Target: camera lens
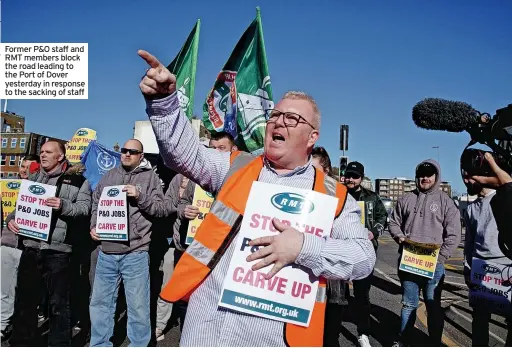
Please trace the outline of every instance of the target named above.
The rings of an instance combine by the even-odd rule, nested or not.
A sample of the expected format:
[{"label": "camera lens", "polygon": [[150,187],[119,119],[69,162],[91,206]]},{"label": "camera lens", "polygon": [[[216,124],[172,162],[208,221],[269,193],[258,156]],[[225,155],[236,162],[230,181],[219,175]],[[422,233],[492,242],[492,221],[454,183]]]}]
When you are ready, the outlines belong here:
[{"label": "camera lens", "polygon": [[461,156],[461,169],[463,175],[474,176],[493,176],[494,174],[487,161],[484,156],[486,152],[489,152],[493,157],[498,165],[499,165],[503,162],[501,157],[492,152],[479,149],[466,149]]}]

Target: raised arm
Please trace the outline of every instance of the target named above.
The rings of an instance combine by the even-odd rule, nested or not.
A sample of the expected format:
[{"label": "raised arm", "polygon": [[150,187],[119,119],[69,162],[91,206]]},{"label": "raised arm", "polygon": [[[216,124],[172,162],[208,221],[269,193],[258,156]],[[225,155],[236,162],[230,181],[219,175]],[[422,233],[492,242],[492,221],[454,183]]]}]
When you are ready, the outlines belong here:
[{"label": "raised arm", "polygon": [[472,220],[469,215],[469,209],[465,209],[463,215],[465,226],[465,232],[464,255],[464,275],[466,282],[469,287],[470,280],[469,282],[471,272],[473,252],[474,250],[474,236],[476,233],[472,223]]},{"label": "raised arm", "polygon": [[206,148],[200,144],[198,135],[193,130],[190,122],[180,107],[176,89],[176,78],[153,56],[145,51],[139,51],[139,55],[147,62],[150,67],[140,84],[140,88],[145,97],[147,106],[146,110],[152,125],[160,151],[166,165],[187,177],[198,184],[207,191],[214,193],[218,192],[229,169],[229,153],[222,153],[213,149]]}]

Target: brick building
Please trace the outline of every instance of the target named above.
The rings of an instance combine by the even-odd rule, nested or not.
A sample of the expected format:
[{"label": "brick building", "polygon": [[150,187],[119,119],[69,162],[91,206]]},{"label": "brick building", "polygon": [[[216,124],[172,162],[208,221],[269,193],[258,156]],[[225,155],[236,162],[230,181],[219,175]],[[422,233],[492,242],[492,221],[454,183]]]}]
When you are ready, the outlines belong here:
[{"label": "brick building", "polygon": [[0,170],[2,178],[15,177],[17,176],[19,166],[23,158],[28,155],[40,154],[41,145],[50,140],[57,141],[64,144],[68,141],[31,132],[25,132],[25,117],[8,112],[7,113],[1,112],[1,119],[2,128],[1,137],[1,146],[0,150],[1,156]]},{"label": "brick building", "polygon": [[[411,179],[396,177],[398,178],[380,178],[375,180],[375,187],[376,191],[381,197],[385,197],[390,199],[395,202],[403,195],[415,189],[416,187],[415,180]],[[440,182],[440,189],[446,193],[451,197],[452,195],[451,185],[447,182]]]}]

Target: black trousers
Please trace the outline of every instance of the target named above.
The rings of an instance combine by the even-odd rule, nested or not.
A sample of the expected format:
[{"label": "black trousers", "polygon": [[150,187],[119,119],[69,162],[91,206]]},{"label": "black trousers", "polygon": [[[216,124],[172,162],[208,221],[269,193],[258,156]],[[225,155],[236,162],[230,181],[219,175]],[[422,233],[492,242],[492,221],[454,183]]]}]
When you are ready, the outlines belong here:
[{"label": "black trousers", "polygon": [[[472,326],[472,347],[485,347],[489,345],[489,322],[491,318],[491,313],[483,308],[473,308],[472,319],[473,317]],[[506,321],[508,331],[506,340],[505,347],[512,347],[512,318],[508,317]]]},{"label": "black trousers", "polygon": [[358,333],[358,335],[369,335],[370,331],[370,313],[371,309],[369,293],[370,293],[371,286],[373,274],[373,270],[372,273],[367,277],[363,279],[353,281],[353,286],[355,302],[355,317]]},{"label": "black trousers", "polygon": [[343,311],[343,307],[341,304],[333,303],[327,303],[326,308],[324,328],[324,347],[339,347],[339,337],[341,330],[342,317]]},{"label": "black trousers", "polygon": [[13,318],[13,329],[10,346],[40,346],[38,324],[38,314],[37,307],[41,302],[45,292],[48,292],[49,314],[49,323],[48,346],[71,346],[71,321],[70,298],[71,277],[70,254],[51,250],[40,250],[32,248],[26,248],[22,253],[18,270],[18,276],[15,305],[15,310]]}]

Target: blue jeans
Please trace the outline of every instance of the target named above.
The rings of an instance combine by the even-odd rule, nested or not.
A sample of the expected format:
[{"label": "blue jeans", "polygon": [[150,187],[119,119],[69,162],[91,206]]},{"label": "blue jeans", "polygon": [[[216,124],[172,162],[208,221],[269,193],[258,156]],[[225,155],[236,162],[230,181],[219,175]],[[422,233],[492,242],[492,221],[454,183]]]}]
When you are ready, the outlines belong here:
[{"label": "blue jeans", "polygon": [[422,290],[425,303],[428,314],[427,319],[427,323],[429,334],[430,344],[422,343],[428,346],[441,346],[441,342],[444,325],[444,315],[441,305],[441,296],[445,270],[443,264],[438,263],[435,270],[434,277],[431,279],[406,272],[398,271],[402,289],[402,303],[401,318],[400,341],[403,342],[410,337],[416,320],[416,311],[419,304],[419,291]]},{"label": "blue jeans", "polygon": [[150,308],[149,256],[147,251],[134,252],[126,254],[105,254],[100,249],[96,269],[92,297],[90,302],[91,334],[90,346],[114,346],[110,340],[113,334],[116,304],[121,278],[124,285],[128,314],[127,333],[131,346],[143,347],[148,345],[151,337]]}]

